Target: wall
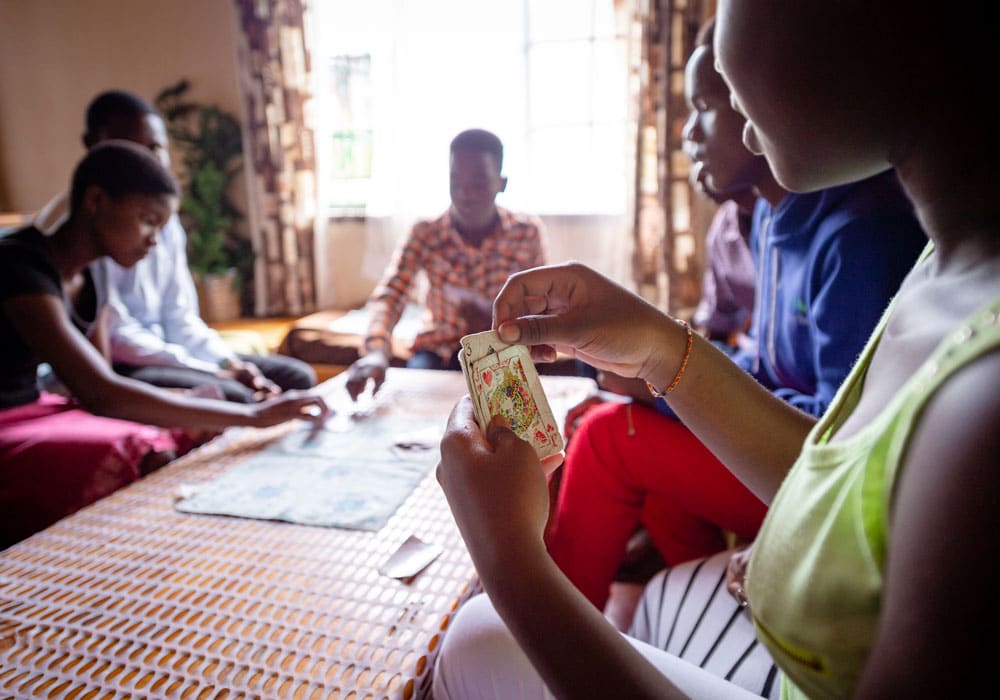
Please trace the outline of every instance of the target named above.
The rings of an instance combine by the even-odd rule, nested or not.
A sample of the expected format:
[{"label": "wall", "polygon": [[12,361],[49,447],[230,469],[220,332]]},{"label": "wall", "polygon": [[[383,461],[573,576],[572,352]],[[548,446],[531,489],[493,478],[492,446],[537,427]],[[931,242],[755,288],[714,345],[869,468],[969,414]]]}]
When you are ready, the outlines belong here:
[{"label": "wall", "polygon": [[[232,0],[0,0],[0,209],[30,212],[39,209],[54,193],[66,188],[74,165],[83,154],[81,140],[85,108],[92,97],[104,89],[117,88],[131,90],[150,100],[164,87],[186,76],[193,84],[190,98],[215,104],[242,118],[237,72],[235,11]],[[237,186],[232,194],[235,203],[245,210],[245,189]]]},{"label": "wall", "polygon": [[[242,119],[243,110],[238,88],[235,13],[232,0],[0,0],[0,210],[34,212],[55,193],[67,187],[72,168],[82,155],[83,113],[92,96],[108,88],[129,89],[151,100],[161,88],[185,76],[193,82],[191,98],[219,105]],[[364,302],[392,253],[394,239],[373,222],[370,229],[361,223],[331,223],[317,242],[317,285],[320,308],[357,306]],[[632,242],[618,221],[597,217],[547,217],[550,260],[556,261],[572,258],[590,264],[627,285],[631,277]],[[232,193],[234,202],[246,212],[245,187],[238,181]]]}]

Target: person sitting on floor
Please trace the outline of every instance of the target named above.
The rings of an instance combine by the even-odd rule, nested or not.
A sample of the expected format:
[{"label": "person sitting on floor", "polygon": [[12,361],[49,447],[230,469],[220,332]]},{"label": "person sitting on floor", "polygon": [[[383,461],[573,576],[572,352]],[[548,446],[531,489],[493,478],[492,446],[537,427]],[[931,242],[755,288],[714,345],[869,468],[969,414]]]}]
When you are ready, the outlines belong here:
[{"label": "person sitting on floor", "polygon": [[424,327],[414,341],[408,367],[426,369],[459,368],[457,353],[460,339],[465,335],[490,329],[492,299],[510,274],[545,263],[542,222],[536,217],[512,212],[495,205],[495,197],[506,188],[507,178],[502,175],[503,145],[497,136],[482,129],[470,129],[457,134],[450,144],[450,208],[435,220],[417,222],[397,249],[381,281],[370,297],[371,319],[362,350],[363,355],[348,369],[347,388],[353,400],[360,396],[371,378],[374,392],[381,386],[391,359],[391,334],[405,307],[418,272],[424,270],[429,281],[426,302],[428,313]]},{"label": "person sitting on floor", "polygon": [[[207,326],[199,315],[197,293],[187,262],[187,236],[176,214],[168,220],[152,253],[128,270],[108,259],[101,262],[108,267],[111,358],[117,373],[161,387],[188,388],[210,385],[217,387],[229,401],[248,402],[263,400],[289,389],[307,389],[316,385],[316,375],[309,365],[297,359],[278,354],[262,355],[238,354],[231,349],[217,331]],[[111,90],[97,95],[88,106],[83,143],[88,149],[109,139],[127,139],[148,148],[169,169],[168,137],[162,117],[150,103],[129,91]],[[55,197],[36,217],[35,226],[48,232],[66,218],[66,194]]]},{"label": "person sitting on floor", "polygon": [[[90,264],[106,255],[125,268],[135,264],[157,247],[158,232],[175,213],[179,188],[170,174],[150,151],[130,141],[109,141],[93,147],[73,171],[68,217],[48,236],[31,225],[0,237],[0,547],[6,547],[172,460],[180,446],[178,433],[153,426],[217,430],[234,425],[265,427],[296,418],[323,421],[329,412],[322,398],[310,392],[290,391],[261,403],[245,404],[198,398],[179,392],[162,390],[113,372],[107,360],[107,285],[100,266]],[[38,363],[48,362],[71,392],[73,398],[44,393],[37,386]]]}]

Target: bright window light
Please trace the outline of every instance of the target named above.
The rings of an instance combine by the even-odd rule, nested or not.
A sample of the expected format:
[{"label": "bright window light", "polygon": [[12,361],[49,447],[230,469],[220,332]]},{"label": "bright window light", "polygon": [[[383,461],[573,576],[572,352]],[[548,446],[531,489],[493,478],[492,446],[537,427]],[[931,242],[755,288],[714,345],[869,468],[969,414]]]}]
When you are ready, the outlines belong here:
[{"label": "bright window light", "polygon": [[461,130],[475,127],[493,130],[505,144],[504,174],[510,179],[508,189],[497,201],[505,207],[540,214],[622,214],[625,210],[626,174],[626,54],[623,19],[616,14],[614,0],[523,0],[519,3],[478,0],[316,0],[311,7],[317,111],[317,154],[323,205],[330,216],[437,216],[448,204],[448,142]]}]

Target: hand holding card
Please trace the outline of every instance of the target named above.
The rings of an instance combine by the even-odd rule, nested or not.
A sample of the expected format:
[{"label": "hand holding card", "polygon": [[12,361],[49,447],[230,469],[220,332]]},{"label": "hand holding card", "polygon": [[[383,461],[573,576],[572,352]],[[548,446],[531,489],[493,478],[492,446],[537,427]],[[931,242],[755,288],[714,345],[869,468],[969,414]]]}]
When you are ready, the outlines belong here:
[{"label": "hand holding card", "polygon": [[532,446],[540,458],[561,454],[564,444],[529,351],[525,345],[509,345],[499,339],[493,330],[466,336],[462,339],[459,360],[465,374],[477,419],[483,429],[494,415],[507,418],[513,432]]}]

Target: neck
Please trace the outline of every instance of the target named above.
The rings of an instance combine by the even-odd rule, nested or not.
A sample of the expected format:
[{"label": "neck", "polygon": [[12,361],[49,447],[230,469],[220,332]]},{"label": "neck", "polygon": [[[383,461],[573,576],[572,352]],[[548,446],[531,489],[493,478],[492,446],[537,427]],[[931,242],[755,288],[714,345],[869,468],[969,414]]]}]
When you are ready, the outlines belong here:
[{"label": "neck", "polygon": [[756,195],[763,198],[773,207],[778,206],[788,193],[777,181],[769,170],[766,175],[761,178],[754,188]]},{"label": "neck", "polygon": [[984,143],[970,143],[961,139],[952,127],[946,130],[927,128],[903,150],[894,154],[894,163],[902,185],[914,205],[922,226],[930,239],[934,242],[938,270],[963,269],[992,260],[1000,260],[1000,216],[995,205],[994,161],[995,150]]},{"label": "neck", "polygon": [[758,196],[756,191],[751,189],[746,189],[730,197],[737,205],[741,214],[752,215]]},{"label": "neck", "polygon": [[453,214],[453,225],[462,237],[468,242],[474,244],[478,244],[488,235],[494,230],[498,216],[497,212],[494,210],[493,215],[486,221],[476,224],[471,224],[459,221]]},{"label": "neck", "polygon": [[45,240],[49,252],[62,279],[67,280],[72,278],[91,262],[101,256],[95,244],[91,229],[86,223],[72,217],[61,225],[49,236]]}]

